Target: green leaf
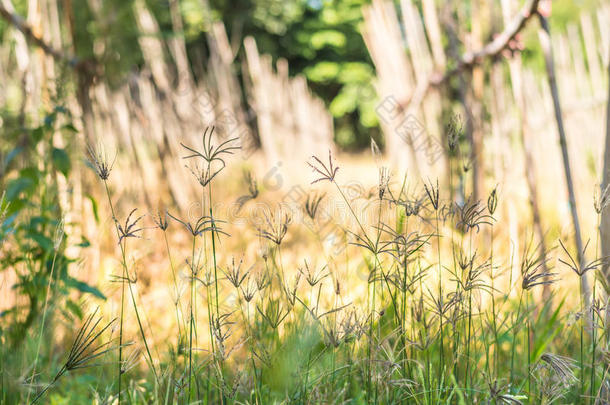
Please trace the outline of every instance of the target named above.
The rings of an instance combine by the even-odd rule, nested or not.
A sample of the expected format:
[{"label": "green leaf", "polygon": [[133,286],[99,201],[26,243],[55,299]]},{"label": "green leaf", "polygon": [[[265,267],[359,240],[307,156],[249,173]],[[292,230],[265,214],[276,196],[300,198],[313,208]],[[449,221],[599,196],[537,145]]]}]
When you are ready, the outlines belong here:
[{"label": "green leaf", "polygon": [[338,31],[332,30],[322,30],[314,33],[311,37],[311,43],[314,48],[319,50],[327,46],[332,47],[339,48],[343,48],[346,43],[346,38],[344,34]]},{"label": "green leaf", "polygon": [[105,300],[106,298],[100,291],[100,290],[95,287],[91,286],[84,282],[76,279],[72,277],[68,277],[65,282],[66,286],[70,288],[74,288],[81,292],[91,294],[101,299]]},{"label": "green leaf", "polygon": [[338,63],[326,61],[322,61],[311,67],[306,69],[305,72],[308,79],[315,82],[324,82],[329,81],[335,78],[338,74],[340,70],[340,67]]},{"label": "green leaf", "polygon": [[30,239],[34,240],[44,251],[49,251],[53,250],[54,246],[53,241],[49,238],[41,234],[37,233],[31,233],[28,235]]},{"label": "green leaf", "polygon": [[75,302],[71,300],[67,300],[66,305],[67,309],[73,314],[80,319],[82,319],[83,315],[83,313],[81,309]]},{"label": "green leaf", "polygon": [[32,137],[35,141],[35,143],[37,143],[43,138],[44,134],[44,128],[42,127],[38,127],[32,130]]},{"label": "green leaf", "polygon": [[34,181],[30,178],[24,177],[20,177],[10,181],[7,186],[6,191],[6,197],[7,201],[11,202],[17,199],[21,193],[30,190],[34,185]]},{"label": "green leaf", "polygon": [[368,65],[364,63],[360,62],[347,62],[342,65],[341,71],[338,77],[338,81],[344,84],[353,84],[358,83],[363,86],[369,84],[373,77],[373,69]]},{"label": "green leaf", "polygon": [[18,146],[17,146],[8,153],[5,158],[3,162],[3,167],[5,171],[8,167],[12,161],[23,149],[22,147]]},{"label": "green leaf", "polygon": [[61,129],[67,131],[67,132],[78,133],[78,130],[72,125],[74,124],[69,123],[64,125],[63,125]]},{"label": "green leaf", "polygon": [[68,155],[64,149],[57,148],[53,148],[52,153],[52,157],[53,163],[56,169],[60,171],[66,178],[71,168],[71,163]]},{"label": "green leaf", "polygon": [[86,197],[90,200],[92,207],[92,209],[96,223],[99,223],[100,221],[98,210],[98,206],[97,202],[93,196],[89,194]]},{"label": "green leaf", "polygon": [[357,108],[358,98],[357,88],[354,86],[344,86],[339,93],[333,100],[330,105],[329,109],[333,116],[337,117],[341,117],[344,115],[353,111]]},{"label": "green leaf", "polygon": [[58,112],[64,114],[69,114],[69,110],[65,107],[61,105],[57,105],[59,106],[55,106],[53,110],[55,111],[53,112]]},{"label": "green leaf", "polygon": [[[561,327],[558,321],[561,313],[561,310],[565,302],[565,297],[559,303],[551,316],[545,319],[539,324],[535,325],[536,330],[538,330],[536,339],[534,343],[534,346],[530,361],[534,362],[538,360],[541,355],[546,351],[548,346],[552,343],[553,340],[560,331]],[[548,300],[543,310],[548,310],[547,306],[549,302]]]},{"label": "green leaf", "polygon": [[47,115],[44,119],[44,124],[47,128],[51,128],[55,121],[57,116],[57,110]]},{"label": "green leaf", "polygon": [[77,244],[78,247],[85,248],[91,246],[91,244],[89,240],[83,236],[81,236],[81,242]]}]

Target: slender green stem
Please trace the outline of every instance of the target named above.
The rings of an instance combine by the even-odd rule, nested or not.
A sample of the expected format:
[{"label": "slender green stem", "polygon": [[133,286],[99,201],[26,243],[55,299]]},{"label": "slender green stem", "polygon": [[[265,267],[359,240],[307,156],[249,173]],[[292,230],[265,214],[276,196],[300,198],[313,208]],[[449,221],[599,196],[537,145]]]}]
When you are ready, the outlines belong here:
[{"label": "slender green stem", "polygon": [[372,296],[370,302],[370,312],[371,316],[369,328],[369,334],[368,357],[368,395],[372,395],[373,383],[373,368],[372,353],[374,342],[374,331],[375,315],[376,285],[375,280],[376,276],[375,273],[377,269],[377,261],[375,261],[375,266],[373,272],[373,277]]},{"label": "slender green stem", "polygon": [[[123,338],[124,305],[125,287],[125,280],[127,276],[126,271],[126,265],[124,261],[122,263],[121,292],[121,304],[120,315],[119,338],[119,348],[118,371],[117,375],[118,381],[118,404],[121,405],[121,400],[122,360]],[[117,237],[119,237],[119,231],[116,225],[116,217],[109,190],[106,179],[104,183],[106,194],[111,211],[113,220],[117,233]],[[124,258],[124,251],[122,245],[121,246],[122,253]]]},{"label": "slender green stem", "polygon": [[[591,361],[590,388],[590,398],[594,398],[595,388],[596,384],[595,373],[596,362],[597,340],[596,331],[597,333],[597,322],[595,318],[595,311],[591,311],[592,338]],[[597,218],[596,237],[595,248],[595,252],[596,256],[599,255],[598,248],[599,250],[599,237],[601,216],[598,213]],[[596,301],[596,287],[597,281],[596,274],[596,270],[594,270],[593,283],[592,300],[592,304],[595,305]]]},{"label": "slender green stem", "polygon": [[[41,322],[40,331],[34,363],[32,367],[32,381],[36,374],[36,368],[39,356],[44,329],[47,311],[48,302],[52,283],[53,279],[53,276],[57,254],[57,248],[56,248],[53,256],[50,273],[45,296],[45,300],[43,308],[43,314]],[[28,389],[28,394],[26,399],[26,403],[29,403],[30,392]]]},{"label": "slender green stem", "polygon": [[[593,394],[595,391],[595,365],[597,346],[597,338],[596,334],[597,330],[597,322],[595,319],[595,311],[591,311],[591,323],[592,327],[591,334],[591,380],[589,390],[589,398],[594,398]],[[594,276],[593,281],[593,303],[595,303],[595,289],[596,281]]]},{"label": "slender green stem", "polygon": [[126,239],[121,240],[119,228],[116,219],[115,211],[111,199],[107,183],[107,181],[104,181],[107,197],[113,218],[117,235],[120,241],[119,245],[121,250],[121,262],[123,270],[123,275],[121,278],[122,289],[121,296],[121,313],[120,317],[121,321],[119,347],[119,404],[120,402],[120,383],[122,371],[122,344],[123,332],[122,327],[124,315],[124,297],[125,283],[127,283],[134,310],[138,324],[140,333],[145,347],[149,362],[155,378],[157,382],[158,377],[152,356],[149,348],[137,305],[132,288],[127,266]]},{"label": "slender green stem", "polygon": [[209,208],[210,220],[214,222],[212,222],[212,230],[211,234],[212,248],[212,252],[214,269],[215,299],[215,304],[216,316],[219,316],[219,294],[218,287],[217,268],[216,247],[215,240],[216,226],[215,222],[213,215],[212,198],[212,194],[211,181],[208,185]]},{"label": "slender green stem", "polygon": [[131,285],[131,281],[127,280],[128,288],[134,309],[139,328],[143,341],[151,368],[156,381],[158,381],[158,377],[154,363],[147,340],[145,334],[140,315],[137,305],[134,293]]},{"label": "slender green stem", "polygon": [[531,322],[530,315],[531,317],[530,308],[530,294],[526,291],[526,303],[527,325],[527,333],[526,338],[527,342],[527,372],[528,390],[528,394],[532,397],[531,376]]},{"label": "slender green stem", "polygon": [[372,244],[372,242],[367,235],[367,234],[360,220],[356,214],[355,213],[349,201],[339,186],[336,182],[333,182],[343,199],[346,203],[352,215],[356,221],[360,229],[364,236],[367,240],[369,242]]},{"label": "slender green stem", "polygon": [[[470,360],[471,337],[472,317],[472,288],[469,288],[467,292],[468,294],[468,312],[467,327],[466,350],[466,355],[465,378],[465,385],[468,392],[469,389],[469,384]],[[472,228],[469,233],[469,260],[473,260],[472,253]],[[473,262],[471,262],[469,266],[468,271],[472,271]]]},{"label": "slender green stem", "polygon": [[[402,293],[402,307],[401,322],[401,326],[403,341],[403,348],[402,352],[403,362],[403,371],[409,370],[407,371],[410,376],[410,363],[407,362],[407,350],[406,333],[406,329],[407,289],[407,274],[408,276],[407,267],[408,269],[406,256],[402,264],[403,268]],[[408,222],[409,218],[407,215],[405,222],[405,234],[408,235]]]},{"label": "slender green stem", "polygon": [[440,339],[440,357],[439,382],[444,372],[444,330],[443,325],[444,311],[444,307],[442,287],[442,277],[441,252],[441,245],[439,222],[439,214],[438,209],[435,210],[437,245],[438,275],[438,297],[439,301]]},{"label": "slender green stem", "polygon": [[67,372],[67,369],[63,366],[60,371],[56,374],[54,378],[42,391],[38,393],[36,397],[32,400],[31,405],[35,404],[46,392],[49,388],[53,386],[59,379],[62,376]]},{"label": "slender green stem", "polygon": [[585,391],[584,387],[585,381],[585,376],[584,353],[584,323],[588,316],[585,311],[584,296],[583,287],[582,289],[583,284],[580,282],[580,300],[581,308],[580,331],[580,378],[580,393],[581,399],[584,395]]},{"label": "slender green stem", "polygon": [[[209,210],[210,220],[212,221],[211,242],[212,240],[212,252],[214,271],[215,299],[215,304],[216,316],[219,317],[220,316],[219,305],[219,296],[218,281],[217,268],[216,241],[216,235],[217,231],[216,224],[213,214],[212,184],[211,180],[208,184]],[[224,378],[222,369],[223,365],[222,363],[222,359],[219,359],[217,364],[218,372],[218,377],[221,384],[224,385]],[[219,387],[220,393],[221,405],[225,402],[224,394],[221,387]]]},{"label": "slender green stem", "polygon": [[189,290],[190,297],[189,298],[190,303],[189,330],[189,351],[188,384],[188,401],[192,401],[192,370],[193,328],[194,323],[193,310],[194,281],[196,276],[195,271],[197,265],[195,262],[195,253],[196,237],[197,236],[193,235],[192,245],[191,264],[191,270]]},{"label": "slender green stem", "polygon": [[518,308],[516,316],[515,321],[512,326],[513,330],[513,335],[511,353],[510,381],[512,385],[514,381],[514,361],[517,332],[517,326],[519,323],[520,313],[522,301],[524,291],[522,288],[518,304]]},{"label": "slender green stem", "polygon": [[180,314],[182,310],[180,303],[180,299],[177,278],[175,269],[172,258],[169,244],[166,231],[163,231],[166,250],[172,273],[173,280],[175,292],[175,300],[174,304],[175,308],[177,322],[179,337],[178,341],[179,343],[182,335],[182,322],[180,318]]},{"label": "slender green stem", "polygon": [[467,391],[469,388],[469,368],[471,360],[470,357],[471,337],[472,315],[472,291],[470,288],[468,291],[468,317],[467,326],[466,349],[466,357],[465,362],[466,360],[465,375],[465,384]]},{"label": "slender green stem", "polygon": [[494,353],[494,377],[498,377],[498,368],[499,350],[500,348],[498,340],[498,331],[496,317],[496,312],[495,289],[494,282],[495,278],[493,264],[494,231],[493,221],[491,224],[490,249],[491,250],[490,259],[491,285],[492,316],[492,324],[494,336],[494,343],[493,347]]}]

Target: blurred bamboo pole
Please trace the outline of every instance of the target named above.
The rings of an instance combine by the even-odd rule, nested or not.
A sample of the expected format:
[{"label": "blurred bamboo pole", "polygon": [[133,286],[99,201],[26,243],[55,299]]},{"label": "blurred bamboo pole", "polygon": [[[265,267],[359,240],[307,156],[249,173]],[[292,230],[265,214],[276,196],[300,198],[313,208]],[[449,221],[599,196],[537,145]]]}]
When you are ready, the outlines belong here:
[{"label": "blurred bamboo pole", "polygon": [[[432,88],[427,91],[424,99],[417,104],[421,110],[421,116],[425,130],[422,134],[413,134],[412,138],[414,138],[412,147],[418,152],[417,160],[421,164],[420,168],[422,177],[432,175],[438,177],[445,169],[442,164],[446,161],[438,159],[435,163],[437,167],[435,171],[429,167],[431,161],[430,157],[434,150],[430,145],[442,142],[440,134],[442,130],[441,121],[441,90],[437,88]],[[401,0],[402,23],[405,28],[406,39],[410,64],[415,74],[416,88],[421,86],[433,72],[438,62],[434,62],[432,52],[426,36],[427,30],[423,24],[423,20],[417,8],[411,0]],[[408,114],[419,116],[417,112],[418,108],[407,108]],[[435,57],[443,60],[444,54],[442,48],[435,51],[440,54]],[[430,20],[435,21],[436,17],[435,13],[431,13]],[[438,148],[441,152],[443,148]]]},{"label": "blurred bamboo pole", "polygon": [[142,34],[139,37],[140,48],[142,49],[143,58],[150,69],[154,80],[157,86],[162,90],[166,92],[169,90],[171,81],[167,66],[164,62],[164,55],[163,44],[160,39],[160,30],[156,20],[143,0],[135,0],[133,8],[139,30]]},{"label": "blurred bamboo pole", "polygon": [[[457,83],[457,102],[461,105],[464,115],[465,120],[464,133],[467,139],[472,143],[472,125],[473,118],[469,103],[467,101],[467,84],[463,75],[457,75],[456,79]],[[443,16],[443,21],[445,25],[448,39],[448,52],[449,56],[455,59],[459,59],[459,36],[457,23],[451,12],[452,8],[448,6]],[[459,181],[456,191],[456,198],[461,204],[465,200],[466,192],[464,184],[464,165],[457,165],[456,171]]]},{"label": "blurred bamboo pole", "polygon": [[[513,96],[519,115],[520,126],[518,131],[524,158],[524,171],[529,194],[529,200],[534,228],[539,244],[539,253],[542,260],[543,272],[548,273],[547,258],[547,253],[545,241],[545,237],[540,213],[535,161],[533,155],[532,145],[529,138],[532,134],[529,129],[528,107],[523,78],[523,71],[522,58],[520,54],[515,54],[508,62],[512,87]],[[509,0],[503,0],[502,3],[504,23],[507,23],[510,15],[510,5]],[[551,292],[550,285],[546,284],[543,287],[543,298],[546,300],[550,299]]]},{"label": "blurred bamboo pole", "polygon": [[430,42],[436,70],[444,70],[446,66],[446,58],[442,43],[442,36],[434,0],[422,0],[423,16],[425,24],[424,26]]},{"label": "blurred bamboo pole", "polygon": [[[577,250],[577,257],[580,268],[584,268],[585,262],[582,238],[580,224],[578,217],[575,194],[566,136],[560,102],[551,42],[550,29],[547,19],[543,15],[538,14],[541,27],[539,31],[539,39],[544,56],[548,81],[551,93],[562,155],[564,172],[565,177],[574,232],[575,243]],[[585,306],[589,307],[591,300],[591,293],[587,278],[587,274],[583,274],[580,278],[582,292],[584,297]]]},{"label": "blurred bamboo pole", "polygon": [[[483,135],[482,122],[483,105],[482,102],[485,76],[481,64],[473,66],[470,78],[470,86],[468,86],[467,98],[471,115],[471,135],[472,191],[472,196],[474,201],[478,201],[482,196],[484,177]],[[483,0],[473,0],[471,4],[473,4],[471,20],[471,44],[470,49],[480,49],[483,43],[482,10]]]},{"label": "blurred bamboo pole", "polygon": [[380,116],[380,124],[385,136],[385,146],[389,153],[391,162],[401,169],[411,169],[417,176],[421,176],[422,164],[421,159],[411,141],[413,137],[412,131],[405,131],[404,136],[400,136],[396,133],[399,126],[407,119],[408,115],[419,109],[419,103],[427,89],[420,91],[418,104],[412,108],[417,92],[415,73],[405,50],[405,45],[400,28],[401,25],[393,3],[381,0],[375,0],[369,5],[364,6],[362,10],[364,21],[362,36],[376,68],[378,80],[376,84],[376,89],[381,101],[377,111]]},{"label": "blurred bamboo pole", "polygon": [[584,43],[586,59],[586,63],[589,68],[589,73],[590,81],[592,86],[593,94],[597,95],[603,92],[603,88],[596,85],[603,82],[603,75],[602,70],[600,67],[600,63],[596,48],[597,43],[595,34],[593,21],[590,15],[583,13],[580,20],[580,26],[582,31]]},{"label": "blurred bamboo pole", "polygon": [[22,18],[16,14],[14,7],[11,0],[0,0],[0,15],[10,22],[15,28],[12,33],[15,43],[15,55],[20,84],[23,90],[23,96],[20,108],[19,119],[21,126],[25,125],[25,113],[29,98],[29,94],[33,86],[33,80],[30,68],[30,57],[27,45],[28,37],[28,32],[33,36],[32,31]]},{"label": "blurred bamboo pole", "polygon": [[540,0],[528,0],[517,15],[512,18],[503,31],[494,37],[494,39],[478,49],[468,51],[459,57],[454,67],[446,71],[438,73],[430,77],[429,86],[437,86],[446,82],[456,75],[481,63],[485,60],[491,58],[498,56],[509,46],[509,44],[525,26],[531,17],[535,15]]},{"label": "blurred bamboo pole", "polygon": [[322,101],[310,92],[305,78],[301,76],[290,78],[288,72],[288,62],[284,59],[278,59],[274,72],[271,55],[259,55],[255,39],[247,36],[243,42],[246,53],[246,65],[250,85],[247,89],[251,99],[250,104],[256,113],[261,147],[267,159],[267,165],[276,165],[284,159],[299,162],[306,160],[313,154],[319,155],[334,149],[333,138],[333,125],[332,118]]},{"label": "blurred bamboo pole", "polygon": [[0,16],[4,19],[12,26],[23,34],[24,39],[40,48],[46,53],[50,55],[57,60],[67,64],[72,67],[78,70],[92,70],[94,64],[90,61],[80,59],[75,55],[66,53],[59,49],[54,48],[51,44],[45,42],[32,26],[20,16],[16,12],[10,0],[0,0]]},{"label": "blurred bamboo pole", "polygon": [[169,40],[169,48],[175,63],[177,71],[177,85],[180,90],[193,85],[193,80],[189,65],[184,37],[184,26],[181,13],[179,0],[169,0],[169,8],[173,32],[174,35]]}]

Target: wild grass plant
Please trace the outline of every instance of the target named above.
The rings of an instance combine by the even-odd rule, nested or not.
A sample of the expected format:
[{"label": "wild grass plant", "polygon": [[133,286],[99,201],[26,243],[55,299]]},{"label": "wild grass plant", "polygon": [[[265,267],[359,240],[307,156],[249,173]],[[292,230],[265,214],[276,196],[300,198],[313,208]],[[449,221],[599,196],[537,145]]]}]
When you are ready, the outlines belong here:
[{"label": "wild grass plant", "polygon": [[[183,160],[198,185],[198,210],[183,213],[169,207],[147,217],[132,209],[124,216],[113,190],[115,161],[99,147],[89,149],[90,163],[101,183],[116,235],[114,243],[119,269],[112,279],[119,287],[118,308],[107,314],[108,324],[92,314],[84,320],[64,358],[60,353],[29,371],[27,383],[15,384],[15,365],[7,364],[8,354],[3,350],[2,402],[44,402],[52,398],[72,398],[70,380],[86,381],[87,372],[94,377],[82,397],[97,403],[214,404],[257,403],[494,404],[605,403],[610,395],[607,323],[606,284],[600,274],[606,260],[598,257],[597,237],[591,261],[579,265],[568,240],[557,240],[558,248],[547,252],[524,234],[523,250],[506,257],[498,254],[498,213],[503,199],[496,187],[481,201],[456,197],[454,178],[467,174],[453,168],[446,188],[436,180],[415,181],[380,166],[376,188],[355,195],[342,181],[342,169],[329,151],[328,158],[311,157],[312,189],[297,209],[294,205],[268,205],[257,211],[250,243],[258,246],[256,256],[230,247],[235,228],[214,197],[239,140],[222,138],[210,127],[197,147],[183,144]],[[162,246],[154,246],[167,259],[167,315],[174,327],[160,332],[141,296],[142,271],[129,256],[154,232],[162,233]],[[581,290],[578,308],[569,308],[560,286],[572,273],[579,277],[593,276],[593,302],[587,307]],[[247,193],[236,200],[237,211],[246,210],[264,196],[253,175],[247,172]],[[598,216],[608,203],[605,191],[594,205]],[[182,234],[188,243],[174,244],[169,234]],[[302,255],[311,239],[317,255]],[[543,287],[551,287],[551,298],[540,300]],[[42,317],[41,330],[34,334],[37,342],[48,325]]]}]

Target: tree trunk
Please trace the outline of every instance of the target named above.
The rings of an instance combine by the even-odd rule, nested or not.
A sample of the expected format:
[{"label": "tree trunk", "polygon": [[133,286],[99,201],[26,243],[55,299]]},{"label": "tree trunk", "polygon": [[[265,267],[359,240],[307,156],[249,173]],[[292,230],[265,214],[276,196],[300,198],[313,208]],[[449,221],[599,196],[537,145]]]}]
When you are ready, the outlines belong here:
[{"label": "tree trunk", "polygon": [[[570,209],[574,230],[574,235],[577,252],[577,257],[580,268],[584,268],[585,261],[580,227],[577,210],[568,150],[567,139],[565,132],[556,78],[549,26],[546,18],[539,14],[539,18],[541,26],[539,33],[540,44],[543,51],[548,79],[552,97],[560,144],[563,159],[564,173],[567,187]],[[582,291],[586,307],[589,307],[591,294],[587,279],[587,275],[583,274],[580,278]]]}]

